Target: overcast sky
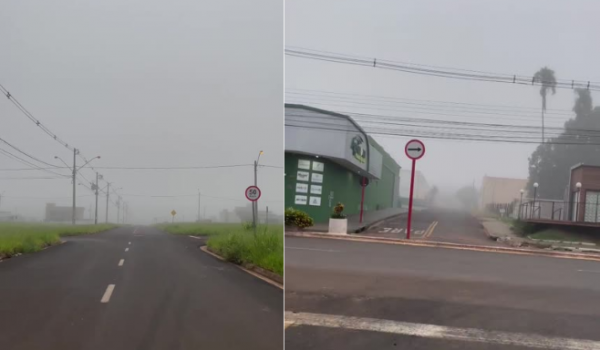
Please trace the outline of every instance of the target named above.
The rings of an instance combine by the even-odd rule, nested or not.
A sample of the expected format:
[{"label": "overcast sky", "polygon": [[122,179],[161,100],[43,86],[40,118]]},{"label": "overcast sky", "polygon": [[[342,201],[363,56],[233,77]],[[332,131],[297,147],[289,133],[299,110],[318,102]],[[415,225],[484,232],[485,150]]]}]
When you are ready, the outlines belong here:
[{"label": "overcast sky", "polygon": [[[560,0],[458,0],[454,1],[436,0],[375,1],[349,0],[330,1],[312,0],[294,1],[286,1],[286,48],[291,46],[405,62],[513,74],[532,75],[545,65],[556,71],[557,78],[599,81],[598,62],[600,47],[595,43],[600,27],[597,16],[600,10],[600,3],[593,0],[564,1]],[[539,110],[541,103],[538,87],[455,80],[292,57],[286,56],[286,90],[303,89],[402,98],[538,108],[534,117],[523,122],[528,125],[540,125]],[[526,179],[528,175],[528,157],[536,146],[465,141],[432,140],[424,138],[428,152],[417,165],[431,184],[448,188],[481,183],[483,175]],[[411,167],[404,153],[404,144],[409,139],[400,137],[375,137],[404,169]],[[555,95],[549,97],[548,108],[571,110],[574,100],[573,91],[559,89]],[[334,110],[378,114],[383,111],[347,104],[330,105],[326,103],[314,106]],[[503,123],[502,117],[485,115],[470,122]],[[561,127],[568,116],[548,118],[546,125]],[[296,98],[293,102],[311,102]]]},{"label": "overcast sky", "polygon": [[[277,0],[239,1],[228,0],[198,1],[189,0],[168,2],[155,0],[119,1],[42,0],[28,1],[9,0],[3,2],[0,14],[0,82],[41,122],[88,158],[102,156],[91,164],[98,167],[167,167],[251,164],[262,150],[261,164],[283,167],[282,103],[283,79],[283,3]],[[253,168],[249,166],[229,169],[143,171],[98,169],[129,202],[132,217],[137,223],[168,219],[172,208],[178,212],[178,219],[196,219],[198,189],[204,195],[218,198],[202,198],[202,211],[216,216],[222,208],[247,205],[243,190],[253,183]],[[46,202],[71,205],[71,179],[28,179],[55,175],[38,171],[0,172],[0,193],[4,192],[0,209],[42,219]],[[3,96],[0,100],[0,137],[39,159],[59,165],[54,159],[55,154],[72,163],[72,153],[41,131]],[[268,204],[270,211],[282,213],[283,179],[281,168],[260,168],[258,183],[262,190],[261,211]],[[88,208],[93,202],[90,190],[78,186],[78,204]],[[0,154],[0,169],[29,167]],[[100,201],[100,219],[104,221],[104,196]],[[185,197],[155,198],[151,195],[189,195]],[[96,176],[88,169],[82,173],[90,181]],[[115,207],[111,205],[111,220],[115,221]],[[23,157],[5,145],[0,145],[4,149]]]}]

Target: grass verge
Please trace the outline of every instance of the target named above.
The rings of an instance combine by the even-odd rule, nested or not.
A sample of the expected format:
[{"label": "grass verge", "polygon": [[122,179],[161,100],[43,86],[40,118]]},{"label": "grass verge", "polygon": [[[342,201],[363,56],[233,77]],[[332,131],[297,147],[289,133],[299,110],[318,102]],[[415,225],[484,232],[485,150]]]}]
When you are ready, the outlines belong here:
[{"label": "grass verge", "polygon": [[283,225],[271,225],[258,227],[256,235],[248,225],[232,224],[178,223],[180,224],[160,224],[155,227],[170,233],[176,234],[208,236],[207,245],[210,250],[220,255],[228,261],[242,265],[251,264],[270,271],[283,277],[284,263],[283,234]]},{"label": "grass verge", "polygon": [[116,225],[109,224],[91,225],[67,225],[36,223],[0,223],[0,258],[4,258],[13,256],[17,254],[37,252],[48,246],[59,243],[62,236],[71,236],[101,232],[114,228]]}]

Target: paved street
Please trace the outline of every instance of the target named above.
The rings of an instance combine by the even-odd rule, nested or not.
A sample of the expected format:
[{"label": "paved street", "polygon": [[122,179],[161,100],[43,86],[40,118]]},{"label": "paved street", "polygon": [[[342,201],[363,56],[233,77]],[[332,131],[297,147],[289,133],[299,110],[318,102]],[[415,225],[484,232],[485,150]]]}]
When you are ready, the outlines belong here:
[{"label": "paved street", "polygon": [[0,348],[9,350],[59,349],[63,350],[150,349],[282,349],[283,343],[282,336],[283,292],[228,263],[222,262],[198,249],[203,241],[186,236],[172,236],[147,227],[124,227],[104,233],[68,239],[67,243],[34,254],[17,257],[0,263]]},{"label": "paved street", "polygon": [[[486,236],[481,225],[477,219],[465,212],[457,210],[441,209],[425,209],[425,210],[413,212],[413,219],[411,233],[411,238],[416,239],[464,244],[502,246],[504,244],[493,241]],[[400,215],[381,222],[361,234],[377,237],[398,238],[406,238],[407,215]]]},{"label": "paved street", "polygon": [[286,237],[286,321],[293,323],[286,328],[286,349],[529,349],[538,348],[561,349],[600,349],[600,303],[596,303],[600,290],[600,263],[587,261],[439,248],[421,247],[322,239]]}]

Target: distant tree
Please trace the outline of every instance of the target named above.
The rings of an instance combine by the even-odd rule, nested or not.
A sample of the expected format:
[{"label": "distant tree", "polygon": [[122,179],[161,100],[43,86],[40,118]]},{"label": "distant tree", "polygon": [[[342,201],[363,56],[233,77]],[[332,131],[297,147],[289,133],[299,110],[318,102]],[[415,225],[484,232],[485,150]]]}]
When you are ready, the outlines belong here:
[{"label": "distant tree", "polygon": [[471,210],[476,209],[478,205],[478,200],[479,198],[477,190],[471,186],[466,186],[461,188],[457,191],[456,196],[462,205],[464,209]]},{"label": "distant tree", "polygon": [[534,183],[539,182],[538,196],[547,199],[563,199],[567,187],[571,167],[580,163],[591,165],[600,165],[600,118],[600,107],[594,107],[590,91],[585,89],[579,89],[575,91],[577,97],[573,109],[575,117],[565,122],[564,131],[559,135],[549,139],[547,143],[540,144],[529,158],[529,166],[528,193],[532,193]]},{"label": "distant tree", "polygon": [[439,192],[439,189],[436,187],[438,186],[433,186],[428,192],[426,196],[426,198],[427,204],[431,206],[434,202]]},{"label": "distant tree", "polygon": [[540,93],[542,100],[542,143],[546,142],[545,141],[545,125],[544,120],[547,103],[547,95],[550,90],[554,95],[556,92],[556,80],[554,71],[546,67],[544,67],[534,74],[534,81],[541,83]]}]

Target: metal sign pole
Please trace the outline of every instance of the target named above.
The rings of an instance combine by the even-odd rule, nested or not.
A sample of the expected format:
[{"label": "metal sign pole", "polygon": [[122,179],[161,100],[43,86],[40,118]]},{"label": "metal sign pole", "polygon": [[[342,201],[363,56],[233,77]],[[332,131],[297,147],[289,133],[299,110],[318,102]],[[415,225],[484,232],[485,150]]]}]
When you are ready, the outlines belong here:
[{"label": "metal sign pole", "polygon": [[407,233],[406,238],[410,240],[411,229],[412,211],[413,201],[414,183],[415,173],[416,161],[414,158],[412,161],[411,179],[410,190],[409,205],[408,212],[407,229]]}]

